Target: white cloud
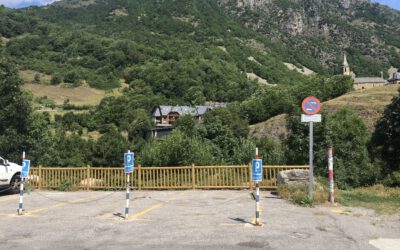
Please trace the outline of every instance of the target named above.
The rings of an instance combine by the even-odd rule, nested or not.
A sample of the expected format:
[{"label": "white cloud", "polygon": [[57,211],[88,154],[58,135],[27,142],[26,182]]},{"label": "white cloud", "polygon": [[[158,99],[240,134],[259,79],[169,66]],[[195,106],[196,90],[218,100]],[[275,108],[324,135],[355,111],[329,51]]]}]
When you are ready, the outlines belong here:
[{"label": "white cloud", "polygon": [[7,7],[14,8],[18,8],[25,7],[33,5],[41,6],[49,4],[60,0],[0,0],[0,5],[3,5]]}]

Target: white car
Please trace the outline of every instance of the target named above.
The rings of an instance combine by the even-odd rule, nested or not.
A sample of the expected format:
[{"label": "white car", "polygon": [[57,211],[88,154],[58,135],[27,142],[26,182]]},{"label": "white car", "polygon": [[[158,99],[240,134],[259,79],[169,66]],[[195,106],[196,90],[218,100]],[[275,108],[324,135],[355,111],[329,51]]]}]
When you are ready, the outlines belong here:
[{"label": "white car", "polygon": [[14,194],[19,192],[19,188],[21,180],[21,176],[22,166],[19,165],[11,162],[9,162],[1,157],[0,158],[0,190],[8,190],[8,192]]}]

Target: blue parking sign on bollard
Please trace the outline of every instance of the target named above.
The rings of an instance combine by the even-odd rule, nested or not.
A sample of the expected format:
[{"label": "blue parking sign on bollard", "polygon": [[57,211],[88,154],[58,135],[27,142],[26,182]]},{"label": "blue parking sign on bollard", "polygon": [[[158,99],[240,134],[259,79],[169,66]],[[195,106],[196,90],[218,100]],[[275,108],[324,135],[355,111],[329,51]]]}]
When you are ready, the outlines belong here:
[{"label": "blue parking sign on bollard", "polygon": [[262,181],[262,160],[260,159],[253,159],[252,164],[252,180],[256,182],[258,182]]},{"label": "blue parking sign on bollard", "polygon": [[29,174],[30,166],[30,160],[23,160],[23,164],[21,174],[21,178],[27,178]]},{"label": "blue parking sign on bollard", "polygon": [[131,173],[133,172],[134,164],[134,153],[132,152],[127,152],[129,153],[124,153],[124,161],[125,169],[125,173]]}]

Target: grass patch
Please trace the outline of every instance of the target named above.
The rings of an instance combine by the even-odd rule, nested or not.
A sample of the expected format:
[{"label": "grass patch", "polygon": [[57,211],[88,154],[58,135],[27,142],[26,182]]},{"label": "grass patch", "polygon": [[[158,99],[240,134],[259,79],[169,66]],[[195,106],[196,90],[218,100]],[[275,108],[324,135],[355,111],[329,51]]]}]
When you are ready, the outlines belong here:
[{"label": "grass patch", "polygon": [[359,90],[350,92],[344,95],[334,99],[324,102],[322,106],[322,110],[326,110],[331,113],[335,112],[345,106],[350,106],[364,121],[367,125],[370,131],[373,131],[377,120],[381,117],[386,106],[391,103],[392,98],[397,95],[398,85],[388,85],[386,86],[377,87],[365,90]]},{"label": "grass patch", "polygon": [[[324,179],[316,178],[314,182],[314,196],[312,201],[308,196],[308,188],[309,190],[308,184],[288,185],[278,185],[278,189],[277,189],[279,196],[283,198],[301,206],[309,207],[313,207],[315,205],[324,203],[328,201],[329,193],[329,186],[328,182]],[[336,195],[335,198],[335,202],[340,202],[340,197]],[[337,194],[337,190],[335,190],[335,194]]]},{"label": "grass patch", "polygon": [[279,185],[277,190],[280,197],[281,197],[292,202],[301,206],[311,207],[314,206],[314,202],[308,197],[308,189],[306,185],[292,185],[290,186],[286,184],[284,185]]},{"label": "grass patch", "polygon": [[64,179],[64,181],[63,179],[59,185],[58,190],[63,192],[74,191],[78,191],[79,189],[75,186],[68,180]]},{"label": "grass patch", "polygon": [[371,187],[359,188],[347,191],[341,191],[342,204],[348,206],[354,206],[363,207],[375,210],[378,214],[393,214],[400,213],[400,188],[393,188],[385,187],[382,185],[376,185]]},{"label": "grass patch", "polygon": [[116,89],[112,91],[108,91],[100,90],[84,86],[80,86],[75,88],[68,88],[61,85],[51,86],[53,85],[33,84],[29,84],[27,83],[23,85],[24,89],[30,90],[35,97],[41,97],[45,96],[49,99],[53,100],[57,105],[63,105],[65,100],[69,100],[69,104],[80,105],[97,105],[100,103],[101,99],[107,96],[118,96],[122,94]]},{"label": "grass patch", "polygon": [[34,81],[35,74],[38,73],[40,74],[40,82],[38,83],[42,84],[49,85],[51,80],[51,75],[49,75],[39,72],[31,70],[23,70],[19,71],[19,77],[21,78],[24,83],[28,83],[32,84]]},{"label": "grass patch", "polygon": [[24,185],[24,190],[23,190],[25,194],[30,194],[34,189],[32,185],[28,182],[25,182]]}]

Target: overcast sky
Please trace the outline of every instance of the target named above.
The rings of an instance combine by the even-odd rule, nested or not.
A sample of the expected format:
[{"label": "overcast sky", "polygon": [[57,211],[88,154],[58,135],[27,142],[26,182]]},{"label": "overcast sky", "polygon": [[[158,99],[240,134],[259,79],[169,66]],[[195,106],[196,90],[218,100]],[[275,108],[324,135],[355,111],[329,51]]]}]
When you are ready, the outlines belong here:
[{"label": "overcast sky", "polygon": [[[32,5],[44,5],[60,0],[0,0],[0,4],[2,4],[8,7],[14,8],[18,8],[25,7]],[[375,0],[375,1],[392,7],[393,8],[400,10],[400,0]]]}]

